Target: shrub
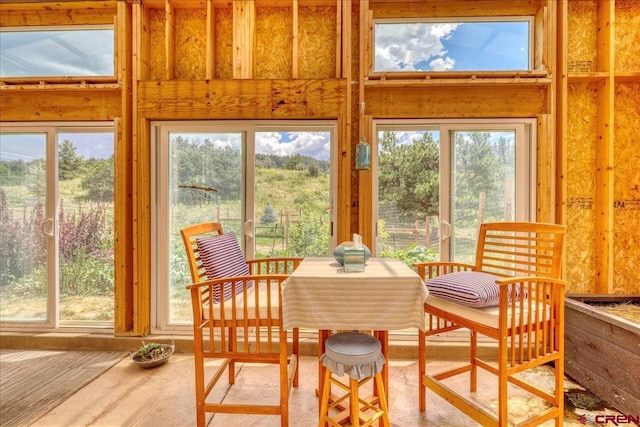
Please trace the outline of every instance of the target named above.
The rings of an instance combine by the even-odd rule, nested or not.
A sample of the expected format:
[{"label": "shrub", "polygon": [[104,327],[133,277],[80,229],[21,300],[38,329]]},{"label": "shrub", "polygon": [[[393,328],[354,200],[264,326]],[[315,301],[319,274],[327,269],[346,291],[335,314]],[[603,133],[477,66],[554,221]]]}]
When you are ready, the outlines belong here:
[{"label": "shrub", "polygon": [[13,212],[8,208],[6,192],[0,188],[0,242],[0,284],[6,285],[19,280],[26,275],[30,275],[46,262],[46,238],[40,229],[44,216],[44,207],[42,202],[36,202],[31,212],[27,216],[25,204],[22,222],[16,219]]}]

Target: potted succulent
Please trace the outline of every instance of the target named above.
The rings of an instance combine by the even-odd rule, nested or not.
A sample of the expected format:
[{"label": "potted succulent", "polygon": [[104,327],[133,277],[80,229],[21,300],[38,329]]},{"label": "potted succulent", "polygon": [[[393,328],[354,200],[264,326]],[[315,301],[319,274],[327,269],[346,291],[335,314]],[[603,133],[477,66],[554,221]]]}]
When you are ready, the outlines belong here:
[{"label": "potted succulent", "polygon": [[130,353],[132,360],[139,366],[143,368],[152,368],[163,364],[169,360],[175,349],[174,343],[170,344],[150,343],[146,343],[143,341],[142,346],[137,349],[137,351]]}]

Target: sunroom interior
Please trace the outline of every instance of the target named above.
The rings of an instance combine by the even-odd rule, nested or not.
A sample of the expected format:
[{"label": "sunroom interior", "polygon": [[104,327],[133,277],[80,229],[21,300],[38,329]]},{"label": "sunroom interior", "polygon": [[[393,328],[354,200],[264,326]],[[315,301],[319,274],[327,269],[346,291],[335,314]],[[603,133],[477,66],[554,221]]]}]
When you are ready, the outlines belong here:
[{"label": "sunroom interior", "polygon": [[[0,273],[0,348],[4,350],[94,351],[129,352],[143,341],[175,342],[177,360],[189,361],[193,346],[191,301],[186,287],[191,281],[179,230],[196,223],[219,222],[227,233],[235,233],[246,259],[274,256],[330,257],[337,246],[359,235],[374,257],[400,259],[408,265],[428,261],[473,262],[479,224],[504,221],[552,223],[565,226],[562,272],[566,298],[623,301],[634,310],[640,300],[640,95],[640,2],[629,0],[116,0],[65,1],[6,0],[0,4],[0,206],[2,266]],[[465,330],[429,337],[434,364],[467,357],[460,344],[469,341]],[[438,409],[428,417],[417,410],[417,389],[392,384],[392,393],[412,395],[397,407],[414,414],[397,425],[437,425],[451,415]],[[389,360],[415,362],[418,350],[416,329],[389,332]],[[300,329],[300,342],[308,383],[316,381],[318,330]],[[185,389],[185,425],[194,424],[192,389]],[[307,383],[306,403],[289,409],[303,414],[318,401]],[[566,348],[587,345],[568,337],[575,331],[566,325]],[[616,408],[623,416],[640,414],[624,404]],[[481,339],[480,351],[492,351],[493,341]],[[567,374],[585,370],[565,362]],[[626,399],[640,405],[640,392]]]}]

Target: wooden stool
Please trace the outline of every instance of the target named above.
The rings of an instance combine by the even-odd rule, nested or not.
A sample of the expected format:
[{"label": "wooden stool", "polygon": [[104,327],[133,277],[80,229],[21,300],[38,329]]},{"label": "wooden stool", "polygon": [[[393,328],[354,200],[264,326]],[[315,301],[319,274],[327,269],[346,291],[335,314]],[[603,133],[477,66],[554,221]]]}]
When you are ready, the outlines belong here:
[{"label": "wooden stool", "polygon": [[[329,337],[325,342],[325,352],[321,358],[322,364],[326,369],[321,400],[319,426],[324,427],[327,423],[332,426],[339,427],[346,417],[338,418],[330,416],[329,411],[338,406],[348,398],[349,402],[349,410],[341,412],[343,416],[347,411],[352,425],[361,427],[370,426],[377,420],[381,418],[384,426],[389,427],[388,408],[381,373],[385,360],[382,354],[380,341],[371,335],[358,332],[340,332]],[[359,387],[374,378],[379,397],[366,400],[359,396]],[[332,383],[346,391],[344,395],[330,402]],[[341,376],[345,374],[349,375],[349,385],[343,383],[336,378],[332,374]],[[360,424],[361,417],[364,423]]]}]

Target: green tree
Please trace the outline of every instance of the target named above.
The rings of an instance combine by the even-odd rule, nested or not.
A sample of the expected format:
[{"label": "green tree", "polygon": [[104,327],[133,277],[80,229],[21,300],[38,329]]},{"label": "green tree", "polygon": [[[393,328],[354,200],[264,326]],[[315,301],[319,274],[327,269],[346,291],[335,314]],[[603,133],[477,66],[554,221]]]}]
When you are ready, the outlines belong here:
[{"label": "green tree", "polygon": [[278,217],[274,208],[272,207],[270,202],[268,202],[264,209],[263,214],[260,220],[262,224],[270,224],[277,223],[278,219]]},{"label": "green tree", "polygon": [[46,165],[44,159],[35,159],[28,163],[26,169],[25,184],[31,195],[42,200],[46,195],[46,185],[47,181],[46,176]]},{"label": "green tree", "polygon": [[438,215],[439,187],[439,158],[438,145],[429,133],[425,132],[421,139],[416,139],[410,144],[400,144],[394,132],[384,132],[382,137],[379,161],[379,192],[381,205],[396,206],[400,216],[410,221],[429,215]]},{"label": "green tree", "polygon": [[83,159],[76,154],[76,148],[72,142],[65,139],[58,145],[58,160],[59,180],[69,180],[75,178],[80,174],[83,163]]},{"label": "green tree", "polygon": [[108,159],[102,159],[92,162],[91,166],[87,168],[87,170],[81,182],[81,186],[87,193],[87,198],[96,201],[112,201],[114,197],[114,157],[112,156]]},{"label": "green tree", "polygon": [[455,147],[455,206],[457,219],[461,222],[476,220],[479,196],[482,192],[499,205],[502,205],[503,195],[499,190],[501,183],[501,178],[504,174],[500,158],[494,146],[490,140],[490,132],[460,132],[456,134]]}]

